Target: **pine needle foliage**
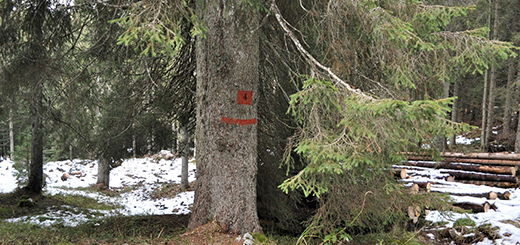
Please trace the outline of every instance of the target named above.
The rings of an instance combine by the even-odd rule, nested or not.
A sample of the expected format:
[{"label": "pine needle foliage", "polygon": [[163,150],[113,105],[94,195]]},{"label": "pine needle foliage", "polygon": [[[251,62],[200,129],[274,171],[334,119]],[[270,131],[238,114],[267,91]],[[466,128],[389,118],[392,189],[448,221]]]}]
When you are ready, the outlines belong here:
[{"label": "pine needle foliage", "polygon": [[[308,165],[299,174],[288,179],[280,186],[286,192],[290,190],[301,189],[306,196],[313,195],[319,197],[330,190],[330,179],[322,177],[330,174],[337,175],[352,175],[346,181],[352,184],[371,180],[382,174],[386,174],[390,164],[395,164],[405,160],[401,152],[422,150],[427,151],[420,142],[431,143],[432,135],[449,135],[462,130],[469,130],[469,125],[455,123],[445,119],[447,113],[450,109],[449,105],[454,98],[438,100],[419,100],[411,102],[398,100],[384,99],[369,101],[354,95],[350,95],[338,87],[333,86],[331,82],[310,78],[305,81],[303,90],[291,96],[291,105],[289,111],[301,125],[301,129],[298,134],[299,140],[294,148],[297,153],[303,155],[307,159]],[[434,155],[434,148],[430,148],[430,152]]]},{"label": "pine needle foliage", "polygon": [[[300,127],[289,149],[299,154],[305,163],[305,167],[295,175],[287,179],[280,187],[286,193],[297,190],[318,200],[319,206],[315,214],[308,222],[303,237],[319,237],[325,243],[335,243],[338,239],[349,240],[351,234],[385,231],[395,225],[407,224],[408,220],[404,214],[404,207],[413,202],[411,197],[402,193],[398,183],[393,180],[388,172],[392,165],[406,160],[402,152],[423,152],[435,157],[439,157],[439,149],[433,147],[434,139],[470,129],[468,125],[451,122],[447,116],[454,98],[441,98],[439,89],[443,82],[451,82],[462,73],[482,73],[488,66],[515,54],[511,43],[488,40],[484,35],[486,29],[458,30],[450,25],[453,20],[467,15],[474,7],[451,7],[425,4],[421,1],[381,1],[361,0],[353,1],[341,0],[337,1],[303,1],[307,14],[296,28],[308,37],[303,41],[314,59],[309,59],[309,75],[304,82],[302,90],[292,95],[288,112],[294,117]],[[284,164],[290,172],[294,163],[287,152]]]}]

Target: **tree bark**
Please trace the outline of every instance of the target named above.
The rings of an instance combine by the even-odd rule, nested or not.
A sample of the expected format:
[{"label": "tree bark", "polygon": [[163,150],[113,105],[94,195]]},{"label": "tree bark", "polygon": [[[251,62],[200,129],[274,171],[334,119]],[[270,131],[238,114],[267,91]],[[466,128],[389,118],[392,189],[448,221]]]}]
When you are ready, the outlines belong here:
[{"label": "tree bark", "polygon": [[188,127],[186,124],[182,125],[181,133],[182,141],[181,145],[182,149],[182,160],[181,179],[181,190],[185,190],[189,188],[188,175],[188,169],[189,149],[189,140]]},{"label": "tree bark", "polygon": [[518,187],[520,185],[517,183],[507,182],[489,181],[470,180],[457,180],[457,182],[469,184],[478,185],[485,185],[493,187],[508,188]]},{"label": "tree bark", "polygon": [[[515,145],[515,153],[520,153],[520,115],[519,115],[519,119],[517,121],[517,127]],[[518,85],[520,82],[520,61],[516,64],[518,65],[517,69],[517,73],[516,82]],[[519,113],[520,114],[520,110],[518,110],[518,115]],[[518,109],[518,106],[517,107]]]},{"label": "tree bark", "polygon": [[[492,133],[493,133],[494,115],[495,99],[496,95],[495,91],[496,85],[496,64],[491,64],[491,70],[489,88],[489,93],[488,110],[486,130],[486,138],[485,142],[488,143]],[[499,4],[498,0],[495,0],[494,10],[495,10],[494,18],[493,33],[493,39],[498,41],[498,33],[499,21],[498,14]]]},{"label": "tree bark", "polygon": [[172,124],[172,129],[174,140],[173,138],[172,145],[172,152],[175,156],[178,152],[178,144],[179,146],[178,140],[178,136],[177,127],[175,121],[173,121]]},{"label": "tree bark", "polygon": [[460,180],[471,180],[486,181],[505,182],[518,183],[518,177],[509,175],[488,174],[484,173],[469,172],[465,171],[449,170],[442,170],[441,173],[450,174],[450,176],[454,176],[457,181]]},{"label": "tree bark", "polygon": [[467,202],[464,202],[460,203],[456,203],[452,205],[467,210],[472,210],[473,214],[474,213],[488,212],[491,209],[496,209],[496,206],[492,205],[487,202],[480,204]]},{"label": "tree bark", "polygon": [[[453,93],[453,97],[457,97],[456,98],[453,103],[452,107],[451,116],[451,120],[454,122],[458,122],[459,101],[460,87],[460,81],[456,80],[454,83]],[[455,134],[450,137],[450,148],[453,149],[456,147],[456,136]]]},{"label": "tree bark", "polygon": [[[491,159],[485,159],[463,158],[450,158],[444,157],[444,161],[447,162],[471,163],[481,164],[494,165],[503,165],[507,166],[509,165],[516,166],[520,165],[520,161],[513,160]],[[431,160],[431,158],[429,157],[419,157],[409,156],[408,159],[411,160]]]},{"label": "tree bark", "polygon": [[[467,158],[480,159],[503,160],[515,160],[520,161],[520,154],[506,153],[481,153],[477,152],[473,153],[467,153],[447,152],[441,152],[441,157],[446,158]],[[424,159],[431,159],[431,157],[425,155],[421,155],[416,153],[410,152],[404,152],[401,154],[405,154],[410,159],[417,159],[415,158]],[[463,160],[460,161],[464,162]]]},{"label": "tree bark", "polygon": [[9,136],[10,146],[10,150],[9,154],[10,160],[14,160],[15,143],[14,140],[14,126],[13,122],[14,120],[13,111],[11,108],[9,111]]},{"label": "tree bark", "polygon": [[486,173],[499,174],[516,175],[516,167],[500,166],[491,166],[471,164],[464,163],[444,162],[419,161],[409,161],[408,164],[415,166],[433,168],[440,168],[460,170],[469,171],[481,172]]},{"label": "tree bark", "polygon": [[96,185],[100,185],[104,188],[108,188],[109,186],[110,168],[111,170],[110,161],[103,156],[103,155],[98,158],[98,172]]},{"label": "tree bark", "polygon": [[41,194],[42,189],[43,185],[43,139],[42,124],[41,115],[43,108],[42,102],[43,98],[42,84],[38,83],[36,86],[36,89],[32,107],[32,123],[31,136],[32,134],[31,143],[31,160],[29,170],[29,181],[26,188],[29,191],[34,194]]},{"label": "tree bark", "polygon": [[135,128],[135,123],[132,123],[132,154],[134,159],[137,158],[137,144]]},{"label": "tree bark", "polygon": [[510,57],[508,64],[508,76],[507,80],[506,97],[504,108],[504,121],[502,133],[505,137],[509,137],[511,133],[511,123],[512,117],[511,113],[512,101],[512,96],[514,89],[513,83],[514,81],[514,76],[515,58]]},{"label": "tree bark", "polygon": [[500,198],[502,200],[509,200],[510,196],[511,195],[509,191],[507,191],[503,193],[497,193],[493,191],[486,193],[458,193],[448,192],[438,191],[434,191],[432,192],[445,193],[449,193],[450,195],[457,196],[467,196],[476,197],[480,198],[483,197],[489,200],[495,200],[498,198]]},{"label": "tree bark", "polygon": [[198,37],[196,49],[197,71],[197,130],[196,134],[197,144],[197,177],[193,210],[187,230],[191,230],[212,220],[217,222],[223,231],[232,233],[261,232],[257,213],[256,200],[257,150],[257,92],[259,77],[259,64],[258,17],[246,1],[234,0],[227,1],[219,0],[211,0],[197,6],[198,16],[202,17],[208,28],[205,38]]},{"label": "tree bark", "polygon": [[[485,151],[487,147],[488,142],[487,141],[488,137],[486,133],[487,125],[488,112],[487,109],[488,98],[489,78],[489,69],[485,69],[484,82],[484,89],[483,93],[482,110],[481,132],[481,151]],[[491,26],[491,20],[492,2],[493,1],[489,0],[488,5],[488,15],[487,26],[490,30]],[[490,33],[488,30],[487,34],[487,38],[490,39]]]}]

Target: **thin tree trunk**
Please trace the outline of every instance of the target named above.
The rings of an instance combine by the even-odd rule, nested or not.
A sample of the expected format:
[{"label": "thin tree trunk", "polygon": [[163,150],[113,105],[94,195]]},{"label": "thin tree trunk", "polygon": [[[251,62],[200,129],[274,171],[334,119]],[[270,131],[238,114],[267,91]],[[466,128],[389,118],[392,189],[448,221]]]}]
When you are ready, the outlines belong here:
[{"label": "thin tree trunk", "polygon": [[197,177],[194,204],[188,230],[192,230],[197,227],[213,220],[219,224],[222,231],[241,234],[248,232],[261,232],[256,204],[257,146],[257,110],[259,74],[259,67],[258,13],[254,13],[247,2],[238,0],[224,1],[213,0],[200,3],[197,7],[198,14],[208,26],[205,38],[198,38],[196,47],[197,73],[197,151]]},{"label": "thin tree trunk", "polygon": [[31,159],[29,169],[29,181],[27,185],[26,189],[32,193],[37,195],[41,194],[42,189],[43,185],[43,138],[42,125],[41,114],[43,109],[42,103],[43,97],[42,84],[38,83],[36,86],[36,93],[34,97],[32,109],[33,113],[32,120],[32,128],[31,133],[32,137],[31,142]]},{"label": "thin tree trunk", "polygon": [[[489,77],[489,69],[485,69],[484,81],[484,89],[483,93],[482,110],[481,132],[481,151],[486,151],[487,145],[488,144],[487,139],[488,139],[487,134],[487,120],[488,114],[487,107],[488,99]],[[489,0],[488,5],[488,17],[487,24],[488,28],[491,28],[491,20],[492,2],[493,1]],[[490,38],[490,33],[488,30],[487,37],[489,40]]]},{"label": "thin tree trunk", "polygon": [[13,121],[14,121],[13,111],[11,108],[9,111],[9,131],[10,147],[10,151],[9,156],[11,160],[14,160],[15,142],[14,141],[14,125]]},{"label": "thin tree trunk", "polygon": [[137,148],[135,147],[137,147],[136,136],[135,127],[135,123],[132,123],[132,151],[132,155],[134,159],[137,158],[137,154],[136,152]]},{"label": "thin tree trunk", "polygon": [[[443,151],[447,149],[447,138],[443,135],[437,135],[437,142],[439,150]],[[443,94],[443,98],[447,98],[449,97],[450,83],[448,82],[443,82],[443,89],[444,87]]]},{"label": "thin tree trunk", "polygon": [[178,132],[177,127],[175,122],[176,121],[172,122],[172,129],[174,140],[173,139],[172,152],[173,154],[177,154],[178,152],[178,144],[179,146],[178,139]]},{"label": "thin tree trunk", "polygon": [[[515,143],[515,153],[520,153],[520,118],[517,121],[517,127]],[[517,84],[520,83],[520,62],[517,63],[518,68],[516,82]],[[520,114],[520,108],[517,113]],[[520,116],[520,115],[517,116],[520,117]]]},{"label": "thin tree trunk", "polygon": [[[494,114],[495,99],[496,93],[495,95],[496,81],[496,65],[492,63],[491,69],[489,89],[489,93],[488,110],[486,130],[486,141],[488,144],[493,130]],[[493,39],[496,40],[498,39],[498,26],[499,22],[498,15],[499,4],[497,0],[495,0],[495,12],[494,16],[493,35]]]},{"label": "thin tree trunk", "polygon": [[[460,87],[460,81],[456,80],[454,83],[453,94],[454,97],[457,97],[454,101],[452,106],[451,119],[454,122],[458,122],[459,101]],[[456,146],[456,136],[455,134],[450,137],[450,148],[454,149]]]},{"label": "thin tree trunk", "polygon": [[188,175],[188,169],[189,149],[189,136],[187,123],[182,125],[181,133],[182,141],[181,145],[182,149],[182,160],[181,181],[181,189],[184,190],[188,188],[189,188]]},{"label": "thin tree trunk", "polygon": [[512,95],[514,90],[513,88],[515,61],[515,59],[511,57],[508,63],[508,76],[506,94],[506,98],[504,108],[504,124],[502,134],[507,137],[510,135],[511,131],[511,123],[512,117],[511,113]]}]

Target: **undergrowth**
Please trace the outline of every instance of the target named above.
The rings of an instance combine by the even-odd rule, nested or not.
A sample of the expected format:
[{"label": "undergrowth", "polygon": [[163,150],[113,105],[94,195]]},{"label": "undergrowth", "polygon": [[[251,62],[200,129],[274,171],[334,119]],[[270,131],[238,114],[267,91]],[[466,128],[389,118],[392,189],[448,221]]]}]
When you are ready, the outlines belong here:
[{"label": "undergrowth", "polygon": [[142,244],[160,244],[182,234],[185,230],[185,223],[187,223],[187,218],[181,219],[183,223],[179,223],[177,217],[171,219],[167,216],[131,216],[129,217],[110,217],[101,222],[90,222],[74,227],[66,227],[54,226],[44,227],[23,223],[9,223],[4,221],[0,221],[0,244],[110,244],[122,242],[126,242]]}]

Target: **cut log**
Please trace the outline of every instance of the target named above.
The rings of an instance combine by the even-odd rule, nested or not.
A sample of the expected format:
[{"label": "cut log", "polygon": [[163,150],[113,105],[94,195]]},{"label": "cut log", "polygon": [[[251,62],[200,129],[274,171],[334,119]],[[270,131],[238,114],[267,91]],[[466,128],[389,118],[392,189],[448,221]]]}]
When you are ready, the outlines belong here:
[{"label": "cut log", "polygon": [[491,166],[474,164],[458,162],[445,162],[423,161],[408,161],[407,165],[408,164],[412,166],[424,167],[433,168],[439,168],[452,169],[470,171],[482,172],[487,173],[499,174],[516,175],[516,168],[509,166]]},{"label": "cut log", "polygon": [[461,180],[457,182],[459,182],[468,184],[481,185],[485,185],[493,187],[509,188],[516,187],[520,184],[516,183],[508,182],[486,181],[472,180]]},{"label": "cut log", "polygon": [[430,192],[431,188],[431,183],[429,182],[412,182],[412,186],[410,188],[411,193],[413,194],[417,194],[422,189],[427,192]]},{"label": "cut log", "polygon": [[404,169],[394,169],[391,171],[390,172],[393,178],[401,179],[405,179],[407,178],[407,174],[406,169],[402,168]]},{"label": "cut log", "polygon": [[516,176],[506,175],[492,174],[463,171],[453,170],[442,170],[439,172],[443,173],[450,174],[450,176],[454,176],[457,180],[457,181],[462,180],[471,180],[488,181],[503,182],[507,182],[518,183],[518,179]]},{"label": "cut log", "polygon": [[443,157],[458,158],[469,158],[486,159],[490,159],[509,160],[515,160],[520,161],[520,154],[504,153],[460,153],[445,152],[441,153],[442,158]]},{"label": "cut log", "polygon": [[494,200],[498,197],[498,193],[496,193],[492,191],[488,193],[455,193],[439,191],[432,191],[434,192],[443,193],[447,193],[454,196],[467,196],[476,197],[480,198],[483,197],[489,200]]},{"label": "cut log", "polygon": [[[464,202],[460,203],[456,203],[452,205],[467,210],[472,210],[473,214],[474,213],[488,212],[492,207],[488,202],[486,202],[483,204],[479,204],[467,202]],[[493,208],[496,209],[496,207]]]},{"label": "cut log", "polygon": [[461,158],[444,158],[445,161],[450,162],[457,162],[474,163],[481,164],[494,165],[513,166],[520,166],[520,161],[509,160],[489,159],[481,159]]},{"label": "cut log", "polygon": [[507,191],[503,193],[497,193],[497,197],[502,200],[509,200],[511,195],[512,194],[508,191]]},{"label": "cut log", "polygon": [[419,185],[414,183],[411,187],[410,191],[412,195],[420,193],[419,192]]},{"label": "cut log", "polygon": [[[464,158],[485,159],[507,160],[513,160],[520,161],[520,154],[504,153],[461,153],[447,152],[443,152],[439,155],[444,158],[446,157],[451,158]],[[407,156],[422,157],[428,157],[427,155],[418,153],[410,152],[403,152],[402,154]]]},{"label": "cut log", "polygon": [[421,208],[418,206],[408,206],[408,214],[409,218],[413,220],[413,223],[417,223],[421,212]]},{"label": "cut log", "polygon": [[414,183],[417,184],[421,189],[425,189],[427,191],[425,192],[430,192],[431,190],[431,183],[429,182],[424,183],[416,182]]},{"label": "cut log", "polygon": [[[513,160],[495,159],[489,159],[467,158],[454,158],[444,157],[442,162],[451,162],[472,163],[480,164],[493,165],[514,166],[520,166],[520,161]],[[408,160],[417,161],[431,161],[432,159],[431,157],[427,156],[407,156]]]}]

